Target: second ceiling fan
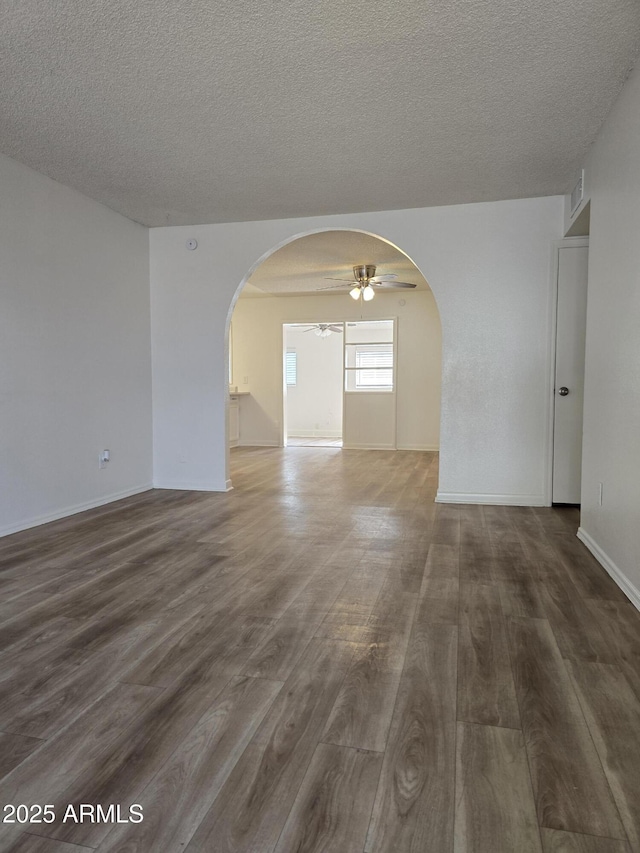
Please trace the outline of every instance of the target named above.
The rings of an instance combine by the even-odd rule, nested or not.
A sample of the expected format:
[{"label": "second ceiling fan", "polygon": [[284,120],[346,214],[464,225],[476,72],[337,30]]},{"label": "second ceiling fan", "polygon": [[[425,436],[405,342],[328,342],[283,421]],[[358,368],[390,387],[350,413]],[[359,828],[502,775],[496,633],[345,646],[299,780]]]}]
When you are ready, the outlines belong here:
[{"label": "second ceiling fan", "polygon": [[322,337],[327,337],[334,332],[339,333],[343,333],[343,327],[339,324],[316,323],[314,324],[308,324],[307,328],[303,328],[302,331],[305,332],[314,331],[317,336]]},{"label": "second ceiling fan", "polygon": [[327,280],[344,282],[343,284],[322,288],[320,290],[336,289],[350,287],[350,294],[354,300],[362,299],[367,302],[373,299],[377,288],[398,289],[413,289],[417,286],[411,283],[398,281],[396,274],[388,274],[376,276],[376,265],[372,264],[353,265],[353,280],[345,279],[328,278]]}]

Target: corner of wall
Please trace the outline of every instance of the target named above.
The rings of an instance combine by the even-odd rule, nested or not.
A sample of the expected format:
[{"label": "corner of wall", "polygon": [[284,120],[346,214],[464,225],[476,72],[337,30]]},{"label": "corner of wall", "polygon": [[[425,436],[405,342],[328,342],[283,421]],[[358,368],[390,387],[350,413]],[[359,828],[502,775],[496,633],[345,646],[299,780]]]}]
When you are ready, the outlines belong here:
[{"label": "corner of wall", "polygon": [[640,591],[588,533],[583,527],[579,527],[577,534],[578,539],[583,543],[616,583],[629,599],[634,606],[640,611]]}]

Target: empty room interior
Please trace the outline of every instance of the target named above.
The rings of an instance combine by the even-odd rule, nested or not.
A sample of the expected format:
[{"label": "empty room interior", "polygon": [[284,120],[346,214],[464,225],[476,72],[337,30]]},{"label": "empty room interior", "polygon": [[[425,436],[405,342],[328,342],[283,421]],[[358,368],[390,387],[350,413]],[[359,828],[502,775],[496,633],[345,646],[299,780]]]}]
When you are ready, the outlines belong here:
[{"label": "empty room interior", "polygon": [[62,0],[58,3],[8,2],[1,13],[0,174],[0,853],[640,853],[640,68],[640,6],[636,0],[547,0],[519,9],[505,1],[253,3]]}]

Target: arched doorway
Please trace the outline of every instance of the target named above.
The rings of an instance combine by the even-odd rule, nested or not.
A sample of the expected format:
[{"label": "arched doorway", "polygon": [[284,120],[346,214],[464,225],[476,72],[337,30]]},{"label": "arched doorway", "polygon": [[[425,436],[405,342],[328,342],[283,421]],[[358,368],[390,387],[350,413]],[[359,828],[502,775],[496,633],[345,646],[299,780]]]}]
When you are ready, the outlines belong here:
[{"label": "arched doorway", "polygon": [[[434,296],[423,273],[403,251],[381,236],[357,229],[327,228],[296,235],[272,248],[254,264],[237,288],[227,320],[227,348],[230,380],[232,428],[239,418],[240,428],[232,443],[254,446],[283,446],[286,433],[284,416],[287,387],[283,367],[285,357],[282,328],[288,324],[352,323],[393,320],[395,353],[393,399],[384,396],[385,388],[344,390],[345,422],[351,427],[346,446],[437,451],[439,443],[441,370],[441,333],[439,313]],[[375,263],[377,274],[396,274],[399,280],[416,284],[415,289],[380,287],[371,301],[349,299],[350,284],[330,279],[345,279],[356,263]],[[389,428],[383,438],[369,427],[386,419]],[[345,352],[356,353],[355,342],[345,343]],[[227,473],[229,464],[229,440],[227,444]],[[312,431],[315,423],[305,425]]]}]

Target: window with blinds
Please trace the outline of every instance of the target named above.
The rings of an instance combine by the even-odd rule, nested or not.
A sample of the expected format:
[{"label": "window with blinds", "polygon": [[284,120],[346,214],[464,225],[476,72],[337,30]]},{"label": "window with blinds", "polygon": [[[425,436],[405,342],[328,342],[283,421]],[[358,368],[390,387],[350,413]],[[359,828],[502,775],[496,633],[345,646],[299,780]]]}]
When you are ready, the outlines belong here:
[{"label": "window with blinds", "polygon": [[345,389],[347,393],[360,392],[393,392],[395,383],[394,343],[395,333],[395,322],[390,320],[348,322],[345,327]]},{"label": "window with blinds", "polygon": [[375,347],[355,347],[356,372],[356,389],[393,388],[393,347],[389,345]]},{"label": "window with blinds", "polygon": [[297,354],[295,349],[287,349],[285,357],[285,378],[286,386],[296,386],[297,382]]}]

